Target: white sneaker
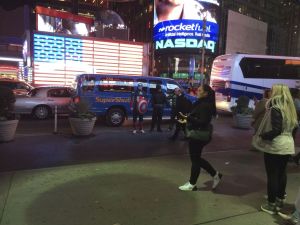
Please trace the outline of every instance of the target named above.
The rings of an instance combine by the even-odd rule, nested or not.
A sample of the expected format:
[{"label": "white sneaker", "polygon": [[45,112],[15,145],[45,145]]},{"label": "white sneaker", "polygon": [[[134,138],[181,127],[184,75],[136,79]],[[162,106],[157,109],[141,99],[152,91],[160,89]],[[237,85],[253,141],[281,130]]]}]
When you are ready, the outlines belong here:
[{"label": "white sneaker", "polygon": [[142,133],[143,135],[145,132],[143,129],[139,131]]},{"label": "white sneaker", "polygon": [[180,186],[179,185],[179,190],[184,191],[193,191],[197,189],[196,185],[189,184],[191,183],[189,182],[185,183],[184,185]]},{"label": "white sneaker", "polygon": [[220,182],[222,177],[222,173],[221,175],[218,171],[215,176],[213,178],[213,182],[212,189],[216,189],[216,188]]},{"label": "white sneaker", "polygon": [[132,133],[135,134],[138,132],[135,130],[134,129]]}]

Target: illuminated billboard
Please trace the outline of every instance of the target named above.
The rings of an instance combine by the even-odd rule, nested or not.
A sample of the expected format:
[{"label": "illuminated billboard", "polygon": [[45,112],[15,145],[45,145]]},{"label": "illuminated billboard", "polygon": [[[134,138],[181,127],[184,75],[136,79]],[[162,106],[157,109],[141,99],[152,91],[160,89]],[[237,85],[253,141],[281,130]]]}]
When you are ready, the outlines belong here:
[{"label": "illuminated billboard", "polygon": [[36,7],[37,26],[37,30],[39,31],[55,33],[60,33],[73,35],[88,36],[91,31],[91,28],[94,22],[94,20],[90,18],[82,16],[75,15],[71,13],[55,10],[48,8],[46,8],[39,6]]},{"label": "illuminated billboard", "polygon": [[41,33],[33,33],[33,83],[36,85],[70,85],[74,80],[76,75],[86,73],[101,74],[124,75],[143,75],[143,66],[144,46],[142,43],[122,41],[111,41],[94,38],[57,35]]},{"label": "illuminated billboard", "polygon": [[219,0],[154,0],[154,27],[153,36],[155,49],[157,53],[172,52],[180,53],[185,52],[199,52],[199,50],[204,44],[205,49],[210,51],[212,53],[216,53],[219,31],[218,19],[219,15]]}]

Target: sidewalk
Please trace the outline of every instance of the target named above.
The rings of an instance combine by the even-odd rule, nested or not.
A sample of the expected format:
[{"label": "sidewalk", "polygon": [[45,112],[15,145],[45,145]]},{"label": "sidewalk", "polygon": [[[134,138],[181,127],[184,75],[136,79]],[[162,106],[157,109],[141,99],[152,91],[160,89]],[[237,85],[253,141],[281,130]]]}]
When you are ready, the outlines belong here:
[{"label": "sidewalk", "polygon": [[[0,225],[197,225],[201,224],[216,225],[267,225],[284,224],[280,218],[259,211],[260,205],[264,201],[263,196],[266,192],[266,180],[262,153],[249,151],[252,131],[233,129],[230,124],[232,118],[221,118],[216,121],[213,140],[205,149],[203,156],[211,162],[224,176],[216,192],[211,191],[211,177],[206,173],[202,171],[198,181],[198,191],[192,192],[181,192],[177,188],[188,180],[190,169],[190,161],[188,156],[186,143],[181,141],[173,142],[166,141],[170,133],[147,133],[143,135],[132,135],[130,127],[110,128],[102,126],[97,126],[94,131],[94,135],[88,138],[80,139],[71,137],[68,123],[61,124],[60,135],[52,135],[52,126],[46,121],[25,121],[19,128],[14,142],[0,144],[0,171],[14,171],[0,173]],[[287,203],[292,204],[299,188],[300,182],[300,168],[290,163],[288,167]],[[24,170],[26,168],[44,168],[42,169]],[[33,123],[37,125],[32,129]]]},{"label": "sidewalk", "polygon": [[[190,169],[190,162],[187,155],[178,155],[95,163],[56,167],[51,168],[0,173],[0,225],[196,225],[200,224],[217,225],[264,225],[283,224],[279,218],[259,211],[260,204],[264,201],[263,196],[266,191],[266,180],[261,153],[244,150],[228,150],[204,153],[204,157],[208,159],[213,165],[225,175],[215,193],[211,191],[211,179],[207,173],[202,172],[198,181],[198,191],[190,192],[180,192],[177,187],[187,181]],[[292,204],[297,193],[300,182],[299,168],[291,163],[288,168],[287,202]]]}]

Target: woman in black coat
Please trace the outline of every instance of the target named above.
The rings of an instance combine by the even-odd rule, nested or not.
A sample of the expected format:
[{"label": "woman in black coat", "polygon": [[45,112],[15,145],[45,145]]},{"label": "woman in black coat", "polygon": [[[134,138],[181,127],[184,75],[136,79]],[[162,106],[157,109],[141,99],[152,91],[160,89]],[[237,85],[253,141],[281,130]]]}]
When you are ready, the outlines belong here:
[{"label": "woman in black coat", "polygon": [[189,130],[196,130],[211,131],[210,134],[209,140],[205,141],[190,138],[189,143],[189,153],[192,164],[190,177],[189,182],[179,187],[180,190],[185,191],[197,190],[196,183],[199,176],[201,168],[205,169],[213,178],[213,183],[212,188],[215,189],[219,183],[222,177],[222,174],[215,170],[210,163],[201,157],[201,154],[204,146],[208,144],[211,140],[212,127],[211,123],[212,117],[216,115],[215,93],[209,85],[204,84],[198,88],[198,100],[194,103],[190,114],[187,118],[187,125]]}]

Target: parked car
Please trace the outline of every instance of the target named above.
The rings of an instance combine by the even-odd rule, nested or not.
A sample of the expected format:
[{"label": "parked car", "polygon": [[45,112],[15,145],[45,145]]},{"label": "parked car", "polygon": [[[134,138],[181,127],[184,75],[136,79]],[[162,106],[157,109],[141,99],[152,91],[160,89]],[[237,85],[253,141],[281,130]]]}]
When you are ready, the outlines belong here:
[{"label": "parked car", "polygon": [[0,85],[3,86],[7,87],[13,90],[14,94],[17,95],[25,95],[29,93],[33,88],[32,86],[24,81],[22,81],[14,79],[0,79]]},{"label": "parked car", "polygon": [[69,113],[69,104],[71,103],[75,90],[69,87],[39,87],[30,91],[28,95],[24,96],[17,96],[15,104],[15,113],[20,114],[32,114],[35,118],[40,119],[44,119],[48,118],[52,113],[53,115],[56,105],[57,107],[57,113],[62,114]]}]

